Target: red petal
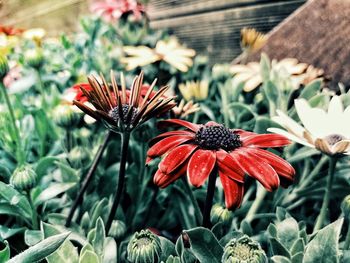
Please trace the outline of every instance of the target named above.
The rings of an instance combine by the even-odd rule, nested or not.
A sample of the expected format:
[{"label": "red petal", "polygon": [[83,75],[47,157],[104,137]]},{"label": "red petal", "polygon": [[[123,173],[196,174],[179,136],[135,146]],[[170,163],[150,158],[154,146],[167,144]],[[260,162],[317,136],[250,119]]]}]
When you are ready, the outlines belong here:
[{"label": "red petal", "polygon": [[240,137],[241,140],[247,137],[252,135],[256,135],[256,133],[247,131],[240,129],[232,129],[234,130],[230,130],[233,132],[241,136]]},{"label": "red petal", "polygon": [[188,159],[193,152],[198,147],[197,145],[189,144],[184,144],[186,145],[182,145],[178,146],[170,151],[166,157],[159,163],[159,169],[163,172],[167,174],[169,174],[179,167],[182,164]]},{"label": "red petal", "polygon": [[205,126],[220,126],[220,124],[217,124],[219,123],[212,121],[210,121],[206,123]]},{"label": "red petal", "polygon": [[200,187],[203,184],[210,174],[214,167],[216,162],[216,156],[214,152],[210,150],[207,150],[197,149],[191,157],[187,168],[187,174],[189,178],[192,185],[196,187]]},{"label": "red petal", "polygon": [[244,185],[233,180],[232,180],[223,173],[219,171],[219,174],[222,185],[224,190],[225,198],[225,204],[228,209],[233,209],[238,208],[241,204],[243,198],[244,190]]},{"label": "red petal", "polygon": [[266,189],[266,190],[271,191],[279,187],[280,182],[279,178],[275,170],[271,166],[258,156],[249,154],[243,151],[242,152],[238,150],[232,152],[231,155],[239,162],[241,166],[248,175],[258,180]]},{"label": "red petal", "polygon": [[147,165],[154,159],[148,156],[146,158],[145,164]]},{"label": "red petal", "polygon": [[216,152],[217,159],[218,165],[219,170],[228,176],[232,179],[242,183],[244,182],[244,172],[241,168],[238,162],[229,154],[225,151],[221,150]]},{"label": "red petal", "polygon": [[201,125],[194,124],[190,122],[178,119],[167,119],[169,120],[160,121],[159,124],[160,127],[167,127],[169,125],[176,125],[183,126],[195,132],[199,130],[200,126]]},{"label": "red petal", "polygon": [[156,157],[161,156],[170,150],[183,143],[192,139],[194,137],[190,136],[176,135],[175,136],[171,136],[164,139],[163,139],[151,147],[147,152],[147,156],[155,158],[153,157]]},{"label": "red petal", "polygon": [[257,147],[261,147],[265,148],[270,147],[279,147],[288,145],[292,142],[284,136],[277,134],[258,134],[256,135],[252,135],[245,138],[241,138],[243,147],[244,146]]},{"label": "red petal", "polygon": [[155,175],[153,180],[155,185],[159,186],[160,188],[164,188],[171,184],[173,182],[177,180],[180,176],[185,175],[187,166],[187,164],[184,164],[181,168],[174,172],[170,174],[167,174],[163,173],[159,168],[157,171]]},{"label": "red petal", "polygon": [[157,136],[150,140],[149,145],[152,145],[156,143],[160,140],[166,137],[176,135],[184,135],[193,136],[194,138],[194,133],[190,131],[187,131],[179,130],[177,131],[171,131],[163,133]]},{"label": "red petal", "polygon": [[285,177],[290,180],[294,180],[295,171],[293,167],[286,161],[282,158],[268,151],[262,149],[256,148],[244,148],[242,147],[241,149],[251,153],[257,155],[274,168],[278,174]]}]

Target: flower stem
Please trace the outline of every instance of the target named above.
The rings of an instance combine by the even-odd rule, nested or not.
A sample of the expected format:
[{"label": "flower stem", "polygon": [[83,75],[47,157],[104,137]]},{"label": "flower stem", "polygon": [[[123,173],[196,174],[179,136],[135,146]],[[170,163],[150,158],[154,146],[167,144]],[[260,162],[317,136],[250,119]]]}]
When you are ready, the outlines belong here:
[{"label": "flower stem", "polygon": [[40,229],[39,228],[38,223],[38,215],[35,207],[32,200],[30,193],[30,191],[26,191],[26,194],[30,205],[32,209],[32,226],[34,230]]},{"label": "flower stem", "polygon": [[81,202],[83,198],[83,196],[86,190],[92,179],[99,162],[100,162],[101,158],[106,147],[111,137],[112,133],[111,131],[108,131],[105,136],[104,140],[100,146],[95,156],[92,164],[83,182],[80,190],[72,206],[67,218],[65,226],[68,227],[70,226],[73,216],[77,208]]},{"label": "flower stem", "polygon": [[13,131],[15,136],[16,142],[16,148],[17,146],[16,153],[17,160],[19,164],[19,165],[23,164],[25,160],[25,155],[22,147],[22,143],[19,130],[16,124],[16,121],[13,108],[11,103],[7,92],[5,87],[1,81],[0,82],[0,86],[7,105],[10,116],[10,119]]},{"label": "flower stem", "polygon": [[110,228],[118,207],[121,197],[123,189],[125,177],[126,163],[127,159],[127,155],[130,137],[130,133],[129,132],[125,132],[121,134],[121,157],[119,171],[119,176],[116,193],[108,218],[105,229],[106,229],[106,233],[108,234]]},{"label": "flower stem", "polygon": [[211,223],[210,220],[210,214],[213,202],[214,195],[215,191],[215,187],[217,175],[217,169],[215,166],[214,168],[209,176],[209,180],[208,185],[206,198],[204,210],[203,215],[203,222],[202,226],[208,228],[210,228]]},{"label": "flower stem", "polygon": [[345,241],[343,248],[343,250],[349,250],[350,244],[350,223],[349,221],[348,228]]},{"label": "flower stem", "polygon": [[45,92],[44,85],[42,79],[41,74],[39,70],[36,70],[38,79],[38,82],[39,90],[41,94],[42,103],[42,107],[44,110],[47,109],[47,102],[45,98]]},{"label": "flower stem", "polygon": [[267,192],[261,185],[257,183],[257,190],[256,197],[251,206],[245,218],[245,221],[249,223],[255,218],[255,216],[259,209],[267,193]]},{"label": "flower stem", "polygon": [[191,189],[189,184],[185,176],[182,176],[182,179],[185,186],[185,189],[194,207],[194,211],[196,219],[197,219],[197,223],[198,223],[202,222],[203,218],[202,217],[201,211],[197,201],[193,194],[192,189]]},{"label": "flower stem", "polygon": [[334,178],[335,169],[337,161],[337,158],[333,157],[329,157],[329,166],[328,170],[327,183],[324,196],[322,205],[319,216],[318,216],[313,232],[314,233],[321,229],[324,223],[329,204],[331,191],[332,191],[332,186]]}]

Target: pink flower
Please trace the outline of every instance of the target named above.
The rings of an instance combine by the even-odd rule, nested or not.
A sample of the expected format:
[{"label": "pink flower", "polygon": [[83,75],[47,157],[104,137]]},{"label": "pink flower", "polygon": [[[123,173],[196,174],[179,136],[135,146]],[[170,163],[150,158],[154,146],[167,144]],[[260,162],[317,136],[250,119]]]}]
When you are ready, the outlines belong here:
[{"label": "pink flower", "polygon": [[141,17],[145,10],[144,6],[135,0],[102,0],[100,1],[95,1],[91,4],[90,8],[91,12],[95,13],[100,16],[104,19],[109,22],[113,22],[118,20],[124,14],[128,13],[132,13],[138,21]]},{"label": "pink flower", "polygon": [[3,80],[3,82],[6,88],[8,88],[16,81],[22,77],[21,70],[22,69],[18,66],[13,66]]}]

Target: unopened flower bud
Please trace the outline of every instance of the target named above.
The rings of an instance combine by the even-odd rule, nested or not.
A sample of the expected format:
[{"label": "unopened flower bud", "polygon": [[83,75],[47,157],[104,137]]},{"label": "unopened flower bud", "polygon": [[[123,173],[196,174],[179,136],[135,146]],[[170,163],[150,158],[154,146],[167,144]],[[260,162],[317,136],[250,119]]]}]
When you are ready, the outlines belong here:
[{"label": "unopened flower bud", "polygon": [[233,214],[233,213],[226,208],[218,204],[214,204],[211,211],[210,216],[212,224],[216,224],[220,222],[224,223],[225,224],[229,224],[232,222]]},{"label": "unopened flower bud", "polygon": [[82,147],[76,146],[78,147],[74,147],[69,153],[69,160],[73,167],[80,167],[86,165],[89,160],[89,154],[87,150],[83,147]]},{"label": "unopened flower bud", "polygon": [[37,175],[35,171],[29,166],[31,165],[26,165],[20,167],[16,169],[11,177],[10,182],[14,187],[16,189],[19,191],[27,191],[31,189],[36,186],[37,179]]},{"label": "unopened flower bud", "polygon": [[342,212],[343,212],[346,219],[350,220],[350,195],[347,195],[343,200],[341,206]]},{"label": "unopened flower bud", "polygon": [[74,126],[78,123],[80,117],[78,113],[75,112],[71,105],[61,104],[60,103],[53,111],[53,119],[55,123],[59,126],[63,128],[70,128]]},{"label": "unopened flower bud", "polygon": [[170,255],[166,261],[165,263],[181,263],[181,261],[179,257],[177,256]]},{"label": "unopened flower bud", "polygon": [[113,237],[118,240],[123,238],[126,232],[126,226],[124,222],[120,220],[114,220],[112,223],[111,227],[109,231],[109,235]]},{"label": "unopened flower bud", "polygon": [[89,212],[85,212],[82,217],[81,221],[81,225],[82,229],[83,229],[87,232],[89,230],[90,224],[90,217],[88,213]]},{"label": "unopened flower bud", "polygon": [[251,239],[246,235],[239,238],[231,239],[227,244],[224,249],[224,253],[222,258],[222,262],[225,263],[263,263],[267,262],[267,258],[265,253],[258,242],[256,242]]},{"label": "unopened flower bud", "polygon": [[0,81],[2,81],[2,79],[6,76],[9,71],[9,67],[8,62],[6,56],[5,56],[1,54],[0,55]]},{"label": "unopened flower bud", "polygon": [[148,262],[158,263],[160,259],[161,249],[161,245],[159,237],[154,234],[149,230],[142,230],[134,234],[129,242],[127,249],[128,259],[131,263],[150,263]]},{"label": "unopened flower bud", "polygon": [[42,50],[38,48],[34,49],[32,49],[25,52],[25,61],[29,66],[34,68],[37,69],[41,68],[42,64],[43,66],[44,59]]}]

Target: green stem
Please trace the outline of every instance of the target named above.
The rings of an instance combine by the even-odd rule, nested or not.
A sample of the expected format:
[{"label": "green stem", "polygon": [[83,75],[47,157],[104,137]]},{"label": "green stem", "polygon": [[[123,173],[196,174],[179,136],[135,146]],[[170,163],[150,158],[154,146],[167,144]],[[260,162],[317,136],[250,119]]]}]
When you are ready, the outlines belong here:
[{"label": "green stem", "polygon": [[194,207],[194,211],[197,222],[198,223],[202,222],[203,218],[202,217],[201,211],[197,201],[193,194],[193,192],[185,176],[182,176],[182,179],[185,186],[185,189]]},{"label": "green stem", "polygon": [[313,232],[314,233],[321,229],[323,226],[326,216],[329,204],[331,192],[332,190],[332,186],[334,178],[335,169],[337,161],[337,158],[333,157],[329,157],[329,166],[328,170],[327,183],[324,196],[322,205],[319,216],[318,216]]},{"label": "green stem", "polygon": [[2,82],[0,80],[0,86],[7,105],[10,116],[10,117],[12,128],[16,138],[16,154],[19,165],[23,164],[25,160],[25,156],[23,148],[19,130],[16,124],[16,121],[13,108],[11,103],[6,89]]},{"label": "green stem", "polygon": [[310,184],[314,179],[315,176],[319,174],[320,171],[324,165],[327,161],[328,158],[325,156],[323,156],[312,171],[305,179],[306,180],[302,180],[302,181],[299,187],[298,186],[298,191],[299,191]]},{"label": "green stem", "polygon": [[198,123],[199,118],[200,114],[200,111],[196,111],[194,114],[192,123],[193,122],[194,123]]},{"label": "green stem", "polygon": [[121,134],[121,157],[119,171],[119,179],[118,181],[116,193],[108,219],[106,225],[105,230],[106,228],[106,233],[108,234],[110,228],[116,213],[121,197],[123,189],[125,179],[125,175],[127,158],[128,148],[129,146],[130,134],[129,132],[125,132]]},{"label": "green stem", "polygon": [[350,223],[349,221],[348,228],[345,241],[344,245],[343,250],[349,250],[350,242]]},{"label": "green stem", "polygon": [[72,219],[76,210],[82,201],[83,199],[84,194],[93,178],[93,176],[101,159],[105,149],[107,146],[109,141],[112,136],[112,132],[108,131],[105,135],[104,141],[102,143],[99,147],[99,148],[95,156],[91,166],[86,176],[85,177],[78,194],[74,201],[70,211],[67,218],[65,226],[68,227],[70,226]]},{"label": "green stem", "polygon": [[258,182],[257,184],[257,190],[256,197],[251,206],[245,218],[245,221],[249,223],[255,218],[255,216],[263,202],[267,192]]},{"label": "green stem", "polygon": [[214,195],[215,191],[215,186],[217,175],[217,169],[215,166],[214,168],[209,176],[209,180],[208,185],[206,198],[204,210],[203,215],[203,227],[210,228],[211,224],[210,219],[210,214],[213,202]]},{"label": "green stem", "polygon": [[35,230],[39,229],[38,222],[38,215],[35,207],[32,200],[30,193],[30,191],[26,191],[27,197],[30,205],[32,209],[32,226],[34,230]]},{"label": "green stem", "polygon": [[37,70],[38,83],[40,94],[41,92],[42,107],[44,110],[47,109],[47,102],[45,96],[45,92],[44,85],[42,80],[41,75],[39,70]]},{"label": "green stem", "polygon": [[229,117],[229,113],[228,115],[229,109],[228,105],[229,103],[227,93],[225,87],[226,86],[221,86],[220,90],[222,102],[222,112],[224,119],[224,123],[226,127],[229,127],[230,122]]}]

